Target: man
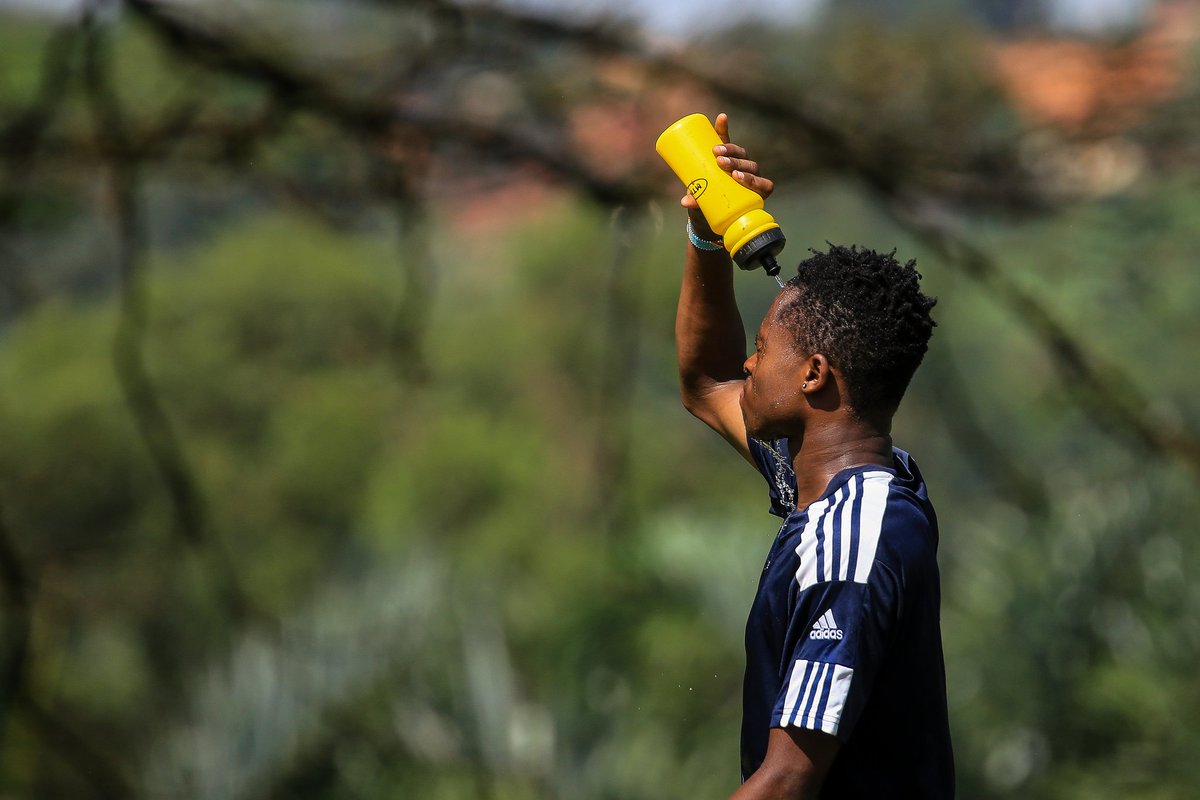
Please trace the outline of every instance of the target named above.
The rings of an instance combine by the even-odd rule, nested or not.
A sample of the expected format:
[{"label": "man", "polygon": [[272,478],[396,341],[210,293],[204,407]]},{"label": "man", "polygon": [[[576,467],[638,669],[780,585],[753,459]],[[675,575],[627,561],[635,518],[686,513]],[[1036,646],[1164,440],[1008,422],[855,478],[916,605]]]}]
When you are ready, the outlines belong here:
[{"label": "man", "polygon": [[[689,241],[675,327],[683,403],[691,413],[718,432],[768,479],[773,512],[785,519],[767,558],[747,624],[742,745],[743,784],[733,798],[919,798],[927,800],[953,797],[954,781],[939,623],[940,605],[936,519],[918,468],[908,454],[891,446],[891,421],[935,326],[928,313],[936,301],[921,294],[915,267],[866,249],[836,247],[805,260],[766,312],[748,360],[742,322],[734,299],[731,262],[690,195],[680,201],[689,213]],[[739,182],[767,197],[774,189],[742,147],[729,142],[727,117],[722,113],[715,122],[723,144],[714,149],[719,164]]]}]

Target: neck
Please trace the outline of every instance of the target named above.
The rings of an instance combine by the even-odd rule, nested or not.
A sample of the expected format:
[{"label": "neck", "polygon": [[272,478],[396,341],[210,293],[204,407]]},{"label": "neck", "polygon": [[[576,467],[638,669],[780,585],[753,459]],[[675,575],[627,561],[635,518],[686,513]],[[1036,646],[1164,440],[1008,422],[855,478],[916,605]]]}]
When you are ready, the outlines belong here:
[{"label": "neck", "polygon": [[857,421],[842,420],[835,424],[809,427],[802,435],[789,437],[789,447],[792,453],[792,463],[797,482],[797,507],[802,508],[819,498],[833,477],[842,470],[853,467],[872,465],[893,467],[892,439],[889,435],[868,424]]}]

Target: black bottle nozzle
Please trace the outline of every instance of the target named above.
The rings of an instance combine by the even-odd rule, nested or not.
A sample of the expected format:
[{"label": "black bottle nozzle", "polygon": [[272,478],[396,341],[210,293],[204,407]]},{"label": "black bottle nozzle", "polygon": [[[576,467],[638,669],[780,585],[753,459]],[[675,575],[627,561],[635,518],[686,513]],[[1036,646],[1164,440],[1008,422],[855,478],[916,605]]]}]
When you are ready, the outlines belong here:
[{"label": "black bottle nozzle", "polygon": [[753,238],[740,248],[732,255],[735,262],[742,270],[751,270],[761,266],[768,275],[776,278],[781,268],[775,257],[782,251],[786,243],[786,239],[781,229],[777,226],[769,229]]}]

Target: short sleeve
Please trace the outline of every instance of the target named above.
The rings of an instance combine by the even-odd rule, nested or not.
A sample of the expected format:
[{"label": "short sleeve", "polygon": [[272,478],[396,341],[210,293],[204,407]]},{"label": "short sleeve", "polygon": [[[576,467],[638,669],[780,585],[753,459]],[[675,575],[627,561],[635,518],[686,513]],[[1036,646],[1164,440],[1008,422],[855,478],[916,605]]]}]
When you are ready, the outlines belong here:
[{"label": "short sleeve", "polygon": [[779,439],[769,443],[748,436],[747,441],[751,456],[756,466],[768,483],[770,498],[770,513],[780,517],[787,517],[795,508],[796,478],[791,466],[791,458],[786,439]]},{"label": "short sleeve", "polygon": [[861,714],[899,617],[901,589],[892,572],[883,565],[876,563],[866,583],[846,580],[817,584],[801,594],[789,625],[788,641],[789,655],[771,721],[771,727],[794,727],[823,731],[845,742]]}]

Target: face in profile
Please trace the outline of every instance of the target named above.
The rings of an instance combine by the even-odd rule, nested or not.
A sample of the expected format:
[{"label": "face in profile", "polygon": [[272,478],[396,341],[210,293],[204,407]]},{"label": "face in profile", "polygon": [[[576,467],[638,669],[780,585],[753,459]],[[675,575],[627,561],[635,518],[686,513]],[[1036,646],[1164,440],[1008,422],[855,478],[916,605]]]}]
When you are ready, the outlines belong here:
[{"label": "face in profile", "polygon": [[782,292],[772,304],[761,323],[755,339],[755,350],[743,365],[747,376],[743,384],[740,400],[741,410],[748,434],[754,438],[767,441],[802,432],[807,401],[801,389],[806,354],[799,352],[791,332],[780,324],[777,313]]}]

